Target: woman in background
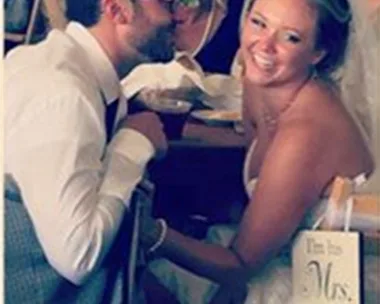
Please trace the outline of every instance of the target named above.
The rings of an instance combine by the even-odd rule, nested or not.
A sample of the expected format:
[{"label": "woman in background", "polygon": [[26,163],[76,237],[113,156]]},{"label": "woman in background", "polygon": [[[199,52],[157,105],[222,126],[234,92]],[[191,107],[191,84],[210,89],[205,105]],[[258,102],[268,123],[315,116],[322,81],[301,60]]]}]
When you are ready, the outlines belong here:
[{"label": "woman in background", "polygon": [[[243,8],[247,0],[174,0],[172,4],[172,12],[175,25],[174,42],[177,52],[174,60],[165,65],[143,65],[125,78],[122,82],[127,99],[137,97],[133,100],[144,103],[147,99],[159,98],[160,96],[185,100],[192,102],[197,106],[204,107],[202,103],[204,93],[208,94],[210,89],[206,82],[206,77],[215,74],[222,74],[224,80],[241,91],[240,84],[230,74],[232,64],[239,46],[240,26],[240,20],[243,13]],[[236,94],[233,92],[226,92],[228,97]],[[211,87],[220,86],[219,81]],[[240,99],[237,104],[242,104]]]},{"label": "woman in background", "polygon": [[239,34],[240,36],[239,24],[242,13],[245,0],[205,0],[185,1],[178,0],[173,9],[174,18],[177,22],[175,37],[176,46],[179,51],[185,51],[192,55],[206,73],[218,73],[229,74],[233,60],[239,47]]},{"label": "woman in background", "polygon": [[180,303],[243,303],[245,298],[248,303],[291,303],[290,262],[286,250],[299,228],[310,226],[325,208],[324,199],[327,195],[330,184],[337,175],[353,178],[360,174],[370,175],[374,169],[374,162],[365,137],[343,104],[338,83],[333,81],[332,75],[344,61],[349,34],[351,14],[349,4],[344,0],[255,0],[246,19],[242,36],[241,52],[244,64],[244,120],[247,136],[251,142],[246,158],[244,169],[244,180],[250,200],[244,213],[239,227],[212,227],[204,243],[171,230],[162,219],[151,221],[148,217],[143,226],[141,239],[150,253],[155,253],[169,259],[152,261],[150,269],[163,285],[167,287]]}]

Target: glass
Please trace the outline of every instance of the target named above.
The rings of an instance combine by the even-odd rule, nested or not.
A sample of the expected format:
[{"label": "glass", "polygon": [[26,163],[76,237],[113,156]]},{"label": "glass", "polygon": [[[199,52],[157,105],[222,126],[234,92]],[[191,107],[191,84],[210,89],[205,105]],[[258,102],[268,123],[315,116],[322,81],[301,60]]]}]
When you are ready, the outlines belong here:
[{"label": "glass", "polygon": [[163,124],[164,130],[168,140],[180,139],[182,135],[183,128],[189,115],[192,105],[190,102],[179,100],[161,97],[161,98],[156,99],[156,101],[149,104],[149,108],[154,111],[158,114]]}]

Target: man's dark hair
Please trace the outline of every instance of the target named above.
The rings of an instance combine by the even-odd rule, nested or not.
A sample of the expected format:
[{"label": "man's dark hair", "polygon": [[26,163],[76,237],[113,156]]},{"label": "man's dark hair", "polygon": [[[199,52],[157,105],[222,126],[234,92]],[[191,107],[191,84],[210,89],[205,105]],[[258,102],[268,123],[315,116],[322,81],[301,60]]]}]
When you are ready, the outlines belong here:
[{"label": "man's dark hair", "polygon": [[95,25],[98,21],[101,13],[100,8],[100,4],[101,0],[66,0],[66,18],[71,21],[76,21],[82,24],[87,27]]}]

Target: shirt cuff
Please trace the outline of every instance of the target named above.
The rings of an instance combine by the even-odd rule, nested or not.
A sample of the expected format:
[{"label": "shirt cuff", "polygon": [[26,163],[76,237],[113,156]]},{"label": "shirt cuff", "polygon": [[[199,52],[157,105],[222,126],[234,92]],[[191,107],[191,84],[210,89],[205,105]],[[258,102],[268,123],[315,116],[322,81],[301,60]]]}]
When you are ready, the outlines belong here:
[{"label": "shirt cuff", "polygon": [[118,132],[114,137],[111,142],[108,149],[113,151],[128,158],[133,161],[138,165],[145,166],[147,163],[153,156],[155,152],[154,146],[152,144],[146,137],[137,131],[133,129],[122,128]]},{"label": "shirt cuff", "polygon": [[154,147],[148,139],[137,131],[130,129],[121,129],[113,139],[107,149],[107,153],[105,159],[105,173],[103,178],[103,182],[100,188],[100,194],[119,199],[124,202],[125,206],[129,207],[131,196],[136,186],[141,179],[144,173],[146,164],[150,160],[154,153]]}]

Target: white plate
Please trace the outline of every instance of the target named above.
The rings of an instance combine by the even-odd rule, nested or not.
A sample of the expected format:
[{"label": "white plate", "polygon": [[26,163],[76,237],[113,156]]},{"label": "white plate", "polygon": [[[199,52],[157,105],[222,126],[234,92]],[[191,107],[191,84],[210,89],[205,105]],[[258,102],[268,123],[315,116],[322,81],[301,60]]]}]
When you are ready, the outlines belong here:
[{"label": "white plate", "polygon": [[142,101],[144,105],[150,109],[158,112],[169,113],[185,113],[189,112],[192,106],[192,104],[191,103],[186,101],[168,98],[164,98],[160,97],[162,98],[157,98],[150,100],[148,99],[144,101]]},{"label": "white plate", "polygon": [[208,124],[215,124],[234,123],[241,122],[242,118],[241,119],[241,115],[238,111],[222,110],[199,110],[191,112],[191,116]]}]

